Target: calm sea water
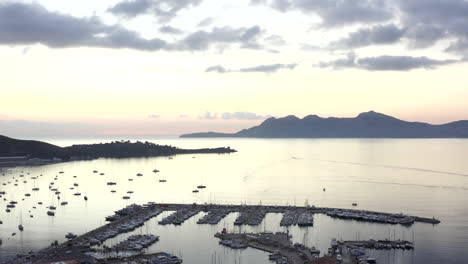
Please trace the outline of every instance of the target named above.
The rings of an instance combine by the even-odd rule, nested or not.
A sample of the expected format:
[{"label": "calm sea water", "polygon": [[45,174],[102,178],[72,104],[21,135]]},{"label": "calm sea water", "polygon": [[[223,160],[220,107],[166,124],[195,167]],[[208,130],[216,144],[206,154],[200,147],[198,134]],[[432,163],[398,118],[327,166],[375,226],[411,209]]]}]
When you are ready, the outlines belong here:
[{"label": "calm sea water", "polygon": [[[316,214],[314,226],[309,228],[290,227],[294,241],[317,247],[325,253],[332,238],[345,239],[407,239],[415,242],[415,251],[394,250],[368,253],[378,258],[379,263],[468,263],[468,140],[460,139],[194,139],[156,138],[149,141],[161,144],[168,144],[183,148],[195,148],[229,146],[240,151],[233,154],[178,155],[170,158],[103,159],[71,162],[44,166],[0,169],[0,183],[11,183],[6,186],[0,184],[0,190],[8,192],[0,202],[0,239],[4,240],[0,248],[0,259],[6,259],[20,252],[41,249],[55,240],[64,241],[66,232],[81,234],[105,223],[104,217],[129,204],[146,202],[256,204],[287,205],[311,205],[350,208],[352,203],[358,203],[357,208],[438,218],[443,222],[437,226],[419,223],[409,227],[338,220]],[[183,257],[184,263],[205,264],[217,259],[217,263],[269,263],[267,254],[253,249],[232,250],[219,246],[213,234],[225,227],[233,231],[239,231],[233,224],[236,214],[231,214],[216,226],[195,224],[202,213],[190,219],[181,226],[161,226],[157,223],[167,212],[149,221],[133,233],[150,233],[160,235],[160,241],[148,249],[148,252],[167,251]],[[242,227],[241,231],[285,231],[279,225],[280,215],[270,213],[259,227]],[[65,146],[77,143],[92,143],[110,141],[103,139],[80,140],[45,140],[51,143]],[[55,182],[55,186],[62,192],[60,201],[48,188],[49,182]],[[57,205],[56,217],[46,216],[47,205]],[[19,203],[9,214],[4,211],[9,200],[15,200]],[[121,235],[107,242],[108,246],[128,237],[132,233]],[[208,188],[197,194],[191,193],[201,182]],[[89,197],[88,201],[73,195],[76,190]],[[130,201],[121,199],[128,191],[133,191]],[[117,187],[106,186],[107,181],[117,181]],[[20,222],[25,226],[24,232],[19,232],[17,227]],[[93,174],[93,170],[104,172],[104,176]],[[59,206],[59,201],[69,202],[68,206]],[[32,187],[40,187],[40,192],[31,192]],[[73,190],[68,189],[75,183],[80,185]],[[152,169],[159,169],[161,173],[153,174]],[[158,183],[161,178],[167,179],[167,183]],[[34,181],[30,177],[44,174]],[[143,173],[144,177],[137,177],[136,173]],[[31,197],[25,197],[25,193],[31,193]]]}]

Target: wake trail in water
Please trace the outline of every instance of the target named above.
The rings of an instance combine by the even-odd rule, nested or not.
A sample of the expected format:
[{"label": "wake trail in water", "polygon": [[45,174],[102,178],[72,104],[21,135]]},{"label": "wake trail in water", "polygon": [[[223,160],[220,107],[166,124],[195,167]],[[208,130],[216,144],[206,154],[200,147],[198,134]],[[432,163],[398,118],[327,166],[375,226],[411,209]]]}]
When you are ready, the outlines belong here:
[{"label": "wake trail in water", "polygon": [[428,188],[433,188],[450,189],[454,189],[467,191],[468,189],[468,188],[464,187],[447,186],[439,185],[425,185],[421,184],[403,183],[389,182],[369,181],[351,181],[349,182],[361,183],[378,184],[391,185],[408,186],[412,186]]},{"label": "wake trail in water", "polygon": [[451,175],[464,177],[468,177],[468,174],[457,173],[453,172],[442,171],[434,170],[419,168],[408,167],[398,166],[387,165],[377,164],[371,164],[354,162],[338,161],[333,160],[329,160],[313,159],[314,160],[325,162],[335,163],[346,164],[363,166],[376,167],[390,168],[393,169],[408,170],[415,171],[432,173],[439,174]]}]

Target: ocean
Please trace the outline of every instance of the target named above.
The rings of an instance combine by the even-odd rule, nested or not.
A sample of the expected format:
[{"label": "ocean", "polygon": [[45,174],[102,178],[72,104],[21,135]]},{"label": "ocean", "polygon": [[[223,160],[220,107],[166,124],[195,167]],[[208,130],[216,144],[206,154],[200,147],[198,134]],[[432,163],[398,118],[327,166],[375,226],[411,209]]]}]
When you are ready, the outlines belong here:
[{"label": "ocean", "polygon": [[[310,205],[370,210],[438,218],[442,221],[438,225],[415,223],[411,227],[333,219],[324,215],[315,215],[314,226],[307,228],[289,227],[294,241],[319,248],[325,254],[332,238],[348,240],[364,239],[405,239],[415,242],[415,250],[368,251],[369,255],[377,258],[379,263],[468,263],[468,139],[239,139],[229,138],[207,139],[181,139],[168,137],[160,138],[155,137],[143,139],[159,144],[176,146],[181,148],[230,147],[239,151],[231,154],[212,154],[178,155],[172,157],[113,159],[99,159],[88,161],[78,161],[31,167],[0,168],[0,191],[8,192],[0,201],[0,240],[0,260],[6,260],[19,253],[43,248],[56,240],[63,242],[67,232],[80,234],[105,224],[105,218],[116,210],[133,203],[200,203],[285,205],[298,206]],[[254,249],[232,250],[221,246],[213,235],[225,227],[229,230],[242,232],[285,231],[279,224],[281,216],[269,213],[260,226],[236,228],[233,224],[237,214],[231,214],[216,225],[197,225],[196,221],[205,213],[197,214],[180,226],[162,226],[156,223],[170,212],[165,212],[131,233],[121,235],[105,243],[112,245],[135,233],[150,233],[160,236],[160,241],[148,248],[147,252],[165,251],[182,257],[185,263],[199,264],[214,263],[234,264],[239,263],[269,263],[268,254]],[[50,143],[65,146],[74,144],[108,142],[110,138],[82,139],[42,139]],[[45,207],[51,205],[58,206],[54,217],[47,216]],[[5,210],[7,203],[13,199],[19,203],[8,214]],[[61,192],[59,201],[48,187],[51,182]],[[198,193],[191,193],[200,183],[208,187]],[[129,200],[121,199],[129,191],[133,192]],[[117,181],[117,186],[107,186],[108,181]],[[17,225],[23,223],[24,231],[19,233]],[[67,201],[68,205],[60,207],[60,201]],[[36,192],[30,190],[35,187],[41,188]],[[160,183],[159,179],[165,179],[167,183]],[[30,178],[43,174],[35,180]],[[82,196],[73,196],[78,191]],[[89,201],[82,199],[85,194]],[[160,173],[152,173],[155,168]],[[135,175],[142,172],[141,178]],[[93,169],[105,174],[100,175]]]}]

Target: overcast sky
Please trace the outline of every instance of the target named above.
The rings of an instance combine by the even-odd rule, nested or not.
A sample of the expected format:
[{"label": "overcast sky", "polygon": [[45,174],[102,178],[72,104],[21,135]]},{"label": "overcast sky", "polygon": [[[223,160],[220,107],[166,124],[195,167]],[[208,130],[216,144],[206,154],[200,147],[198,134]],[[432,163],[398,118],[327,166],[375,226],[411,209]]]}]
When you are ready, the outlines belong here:
[{"label": "overcast sky", "polygon": [[204,131],[232,132],[258,124],[268,117],[294,115],[301,117],[311,114],[323,116],[352,117],[364,111],[374,110],[406,120],[441,123],[468,118],[468,63],[468,0],[174,0],[85,0],[75,1],[53,0],[22,1],[2,0],[0,4],[0,72],[1,76],[0,135],[37,135],[176,134]]}]

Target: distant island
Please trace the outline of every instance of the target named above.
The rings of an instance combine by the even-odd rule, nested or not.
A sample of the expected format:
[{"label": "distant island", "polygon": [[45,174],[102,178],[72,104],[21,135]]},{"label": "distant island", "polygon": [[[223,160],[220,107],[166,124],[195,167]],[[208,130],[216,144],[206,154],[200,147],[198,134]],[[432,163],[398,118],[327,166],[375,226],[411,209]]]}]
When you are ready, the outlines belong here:
[{"label": "distant island", "polygon": [[143,142],[138,141],[134,142],[126,141],[114,141],[109,143],[105,143],[82,145],[74,145],[67,147],[61,147],[40,141],[28,140],[19,140],[0,135],[0,165],[19,164],[44,164],[69,160],[92,159],[104,157],[109,158],[149,157],[166,156],[181,154],[220,154],[237,152],[229,147],[192,149],[182,149],[172,146],[155,144],[147,141]]},{"label": "distant island", "polygon": [[179,136],[183,138],[231,137],[260,138],[468,138],[468,120],[458,121],[440,125],[435,125],[419,122],[410,122],[401,120],[394,117],[372,111],[360,113],[357,117],[351,118],[337,118],[335,117],[323,118],[316,115],[309,115],[301,119],[292,115],[281,118],[268,118],[258,126],[242,130],[236,133],[221,133],[211,132],[187,134]]}]

